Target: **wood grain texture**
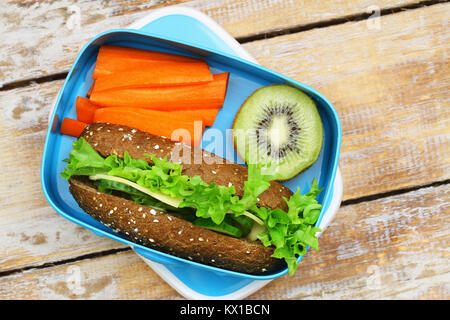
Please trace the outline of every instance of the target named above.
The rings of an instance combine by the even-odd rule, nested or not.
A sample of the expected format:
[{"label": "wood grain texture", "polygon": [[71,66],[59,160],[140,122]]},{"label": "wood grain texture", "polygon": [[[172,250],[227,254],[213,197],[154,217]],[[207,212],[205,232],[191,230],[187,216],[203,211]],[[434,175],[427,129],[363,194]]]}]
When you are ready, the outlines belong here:
[{"label": "wood grain texture", "polygon": [[450,37],[447,31],[450,18],[450,5],[448,3],[381,17],[379,29],[369,29],[366,21],[345,24],[249,43],[243,46],[262,64],[313,87],[330,99],[339,114],[342,127],[342,145],[340,163],[344,179],[344,199],[350,199],[433,182],[450,178],[450,78]]},{"label": "wood grain texture", "polygon": [[2,174],[0,180],[0,238],[0,271],[4,272],[12,269],[47,263],[99,251],[123,247],[116,242],[95,236],[92,232],[62,218],[50,207],[43,194],[40,184],[40,166],[47,125],[48,113],[62,82],[58,81],[51,83],[40,85],[0,93],[0,145]]},{"label": "wood grain texture", "polygon": [[[381,39],[374,46],[387,49],[374,50],[367,64],[357,61],[358,57],[352,50],[345,48],[345,43],[364,53],[363,47],[376,39],[360,22],[306,32],[302,35],[291,35],[252,43],[245,45],[263,64],[285,73],[299,80],[311,79],[313,85],[330,98],[338,110],[343,125],[343,141],[340,165],[344,180],[344,199],[350,199],[441,180],[449,177],[449,126],[448,90],[450,85],[443,57],[448,44],[432,45],[446,37],[435,18],[442,9],[432,7],[381,18],[384,26],[375,37]],[[77,227],[56,214],[48,205],[40,188],[39,172],[48,114],[63,81],[54,81],[28,87],[0,92],[0,135],[7,138],[0,139],[1,165],[6,169],[1,179],[7,183],[0,184],[0,235],[7,245],[1,248],[0,270],[4,271],[72,258],[82,255],[122,247],[110,240],[93,236],[89,231]],[[423,32],[411,27],[399,40],[391,30],[404,21],[422,21]],[[331,56],[320,57],[327,54],[330,42],[337,42]],[[64,235],[64,241],[55,242],[59,235]],[[430,45],[425,47],[420,44],[428,39]],[[407,61],[400,60],[402,56],[411,56]],[[270,56],[279,55],[278,61],[274,61]],[[269,55],[262,55],[265,49],[271,51]],[[396,50],[389,56],[389,48]],[[416,77],[416,85],[410,83]],[[369,75],[374,76],[369,84]],[[39,245],[29,245],[37,241]]]},{"label": "wood grain texture", "polygon": [[264,289],[254,294],[251,298],[260,299],[277,299],[280,291],[283,298],[304,299],[450,299],[450,267],[449,260],[450,230],[450,189],[447,184],[439,187],[431,187],[400,195],[343,207],[339,211],[335,219],[320,239],[320,252],[309,252],[299,267],[298,272],[292,279],[286,276],[272,282]]},{"label": "wood grain texture", "polygon": [[[355,22],[247,43],[244,47],[264,65],[315,87],[332,101],[340,116],[343,129],[343,141],[340,165],[344,178],[344,199],[351,199],[447,180],[450,175],[450,97],[448,20],[450,4],[441,4],[379,18],[380,28],[365,21]],[[180,296],[154,273],[131,251],[84,260],[81,256],[125,247],[108,239],[95,236],[90,232],[67,221],[50,208],[41,192],[39,172],[48,114],[63,81],[54,81],[0,92],[0,164],[4,170],[0,178],[0,273],[26,268],[31,270],[0,276],[0,299],[29,299],[54,297],[58,299],[95,298],[128,299],[176,299]],[[321,240],[319,252],[309,252],[294,278],[284,276],[248,298],[285,299],[375,299],[380,298],[449,299],[449,184],[438,187],[424,188],[400,195],[343,207]],[[34,38],[21,40],[20,54],[16,56],[14,43],[0,44],[0,61],[0,82],[4,82],[1,72],[12,78],[21,79],[68,69],[78,49],[71,46],[56,47],[68,39],[76,45],[83,45],[90,34],[74,35],[56,31],[65,27],[59,15],[67,15],[67,2],[40,3],[47,11],[41,11],[34,1],[23,3],[15,17],[36,27],[34,37],[42,42],[42,48],[32,47]],[[108,21],[122,21],[125,25],[160,3],[123,3],[121,8],[113,2]],[[93,16],[91,32],[100,33],[101,27],[111,28],[99,15],[97,20]],[[75,262],[52,267],[32,268],[67,259],[83,259]],[[1,11],[0,29],[6,25],[6,14],[14,11]],[[48,19],[61,22],[57,27],[48,28],[44,26]],[[224,12],[218,9],[216,15],[226,17],[233,10],[229,8]],[[271,6],[285,5],[289,2],[270,1]],[[207,4],[220,2],[192,1],[194,5]],[[19,26],[26,36],[30,35],[29,29]],[[81,6],[93,5],[93,2],[77,2]],[[341,1],[334,4],[354,3],[350,1]],[[270,12],[270,5],[260,12]],[[20,7],[13,1],[12,8]]]},{"label": "wood grain texture", "polygon": [[255,0],[200,0],[194,1],[182,0],[160,1],[89,1],[85,0],[71,1],[66,0],[45,2],[31,1],[9,1],[0,14],[0,32],[2,39],[0,46],[0,85],[25,79],[31,79],[55,73],[67,72],[82,46],[95,35],[110,29],[123,28],[140,19],[155,9],[177,4],[198,9],[214,19],[235,37],[243,37],[342,17],[362,13],[376,13],[380,10],[420,2],[412,0],[387,0],[377,1],[375,6],[371,1],[363,0],[320,1],[310,0],[301,1]]},{"label": "wood grain texture", "polygon": [[[425,188],[413,192],[354,205],[345,206],[339,210],[337,217],[320,239],[320,251],[307,253],[293,277],[286,275],[273,281],[247,299],[441,299],[446,300],[450,298],[450,271],[449,258],[450,232],[449,224],[450,210],[450,189],[445,186]],[[0,278],[0,298],[5,299],[177,299],[182,298],[146,265],[134,252],[129,251],[94,259],[89,259],[42,269],[34,269]]]}]

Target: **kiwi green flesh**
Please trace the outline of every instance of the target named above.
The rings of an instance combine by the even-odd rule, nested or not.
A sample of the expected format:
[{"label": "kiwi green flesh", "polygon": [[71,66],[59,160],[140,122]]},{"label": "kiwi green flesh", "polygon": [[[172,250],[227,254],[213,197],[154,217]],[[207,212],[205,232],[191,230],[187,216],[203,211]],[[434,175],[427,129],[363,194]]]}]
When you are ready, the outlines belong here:
[{"label": "kiwi green flesh", "polygon": [[323,128],[321,119],[314,101],[307,95],[300,90],[287,85],[270,85],[256,90],[242,105],[233,123],[233,132],[234,142],[238,155],[248,163],[270,163],[272,172],[277,180],[287,180],[295,176],[313,164],[319,156],[323,142]]}]

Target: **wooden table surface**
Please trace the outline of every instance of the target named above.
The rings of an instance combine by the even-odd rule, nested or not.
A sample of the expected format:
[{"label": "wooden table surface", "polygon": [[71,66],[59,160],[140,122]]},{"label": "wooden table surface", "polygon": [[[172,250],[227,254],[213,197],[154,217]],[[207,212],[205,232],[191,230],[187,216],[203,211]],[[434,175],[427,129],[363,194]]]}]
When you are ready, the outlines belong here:
[{"label": "wooden table surface", "polygon": [[128,247],[93,233],[68,221],[56,213],[47,202],[40,187],[40,167],[49,111],[80,48],[93,36],[107,29],[125,27],[157,8],[179,4],[200,10],[219,22],[261,64],[311,86],[328,97],[338,111],[342,126],[342,145],[340,163],[344,184],[343,201],[335,219],[320,239],[320,252],[309,251],[293,277],[283,276],[251,295],[247,299],[450,299],[450,293],[450,27],[450,3],[438,1],[378,0],[277,1],[273,0],[119,1],[25,1],[13,0],[3,4],[0,14],[0,161],[0,299],[178,299],[183,298],[159,277]]}]

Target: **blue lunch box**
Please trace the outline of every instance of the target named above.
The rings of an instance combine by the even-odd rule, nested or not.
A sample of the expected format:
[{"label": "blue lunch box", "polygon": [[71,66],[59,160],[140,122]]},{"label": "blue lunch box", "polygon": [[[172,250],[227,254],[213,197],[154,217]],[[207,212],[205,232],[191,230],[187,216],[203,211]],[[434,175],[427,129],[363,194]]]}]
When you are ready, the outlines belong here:
[{"label": "blue lunch box", "polygon": [[[274,279],[288,273],[287,267],[268,274],[252,275],[213,267],[177,257],[134,243],[97,221],[80,209],[68,190],[68,182],[59,175],[65,167],[63,159],[67,158],[75,139],[59,133],[60,122],[65,117],[76,118],[74,102],[77,96],[85,96],[93,82],[92,76],[99,47],[106,44],[138,48],[172,53],[202,58],[209,64],[212,73],[230,72],[227,94],[223,107],[220,111],[212,128],[220,130],[225,137],[232,125],[235,114],[247,97],[260,87],[273,84],[287,84],[300,89],[314,100],[321,116],[324,130],[324,142],[319,158],[310,168],[283,184],[295,192],[298,186],[305,192],[309,189],[312,181],[315,177],[323,189],[318,198],[323,207],[316,225],[319,226],[333,199],[333,188],[338,169],[338,163],[341,140],[341,130],[338,116],[332,104],[320,93],[308,86],[242,58],[245,54],[229,46],[209,28],[191,16],[173,12],[162,16],[137,29],[122,29],[107,31],[96,36],[80,51],[61,89],[50,118],[42,159],[41,178],[43,192],[50,205],[61,215],[71,221],[91,230],[99,236],[105,236],[130,246],[145,259],[161,264],[182,283],[204,297],[229,297],[233,293],[258,280],[264,281]],[[210,151],[229,160],[238,160],[233,148],[231,139],[227,139],[221,150],[217,149],[206,128],[204,133],[201,146]]]}]

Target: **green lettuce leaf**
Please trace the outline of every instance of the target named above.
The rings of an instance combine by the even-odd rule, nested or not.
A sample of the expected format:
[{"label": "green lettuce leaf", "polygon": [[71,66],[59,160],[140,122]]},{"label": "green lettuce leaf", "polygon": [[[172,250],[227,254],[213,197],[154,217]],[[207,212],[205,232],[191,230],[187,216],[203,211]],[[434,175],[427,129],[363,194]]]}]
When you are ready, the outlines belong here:
[{"label": "green lettuce leaf", "polygon": [[288,266],[289,274],[293,275],[297,267],[297,257],[305,254],[307,246],[309,246],[318,251],[318,240],[316,234],[321,229],[314,226],[320,214],[321,205],[315,199],[320,192],[317,181],[314,178],[310,191],[302,196],[299,189],[288,199],[284,197],[289,209],[287,213],[279,209],[273,210],[266,208],[253,208],[255,212],[266,224],[268,230],[257,236],[266,247],[271,245],[275,247],[273,257],[285,260]]},{"label": "green lettuce leaf", "polygon": [[244,193],[239,203],[242,207],[241,206],[242,212],[252,207],[257,204],[258,200],[258,196],[265,191],[270,187],[270,182],[275,177],[263,174],[263,165],[259,164],[248,164],[248,176],[247,181],[244,182]]},{"label": "green lettuce leaf", "polygon": [[63,160],[68,163],[61,175],[63,178],[68,179],[73,175],[92,175],[100,173],[104,173],[108,171],[108,167],[105,166],[105,162],[103,158],[87,143],[85,139],[81,138],[73,142],[73,147],[69,155],[69,159]]}]

